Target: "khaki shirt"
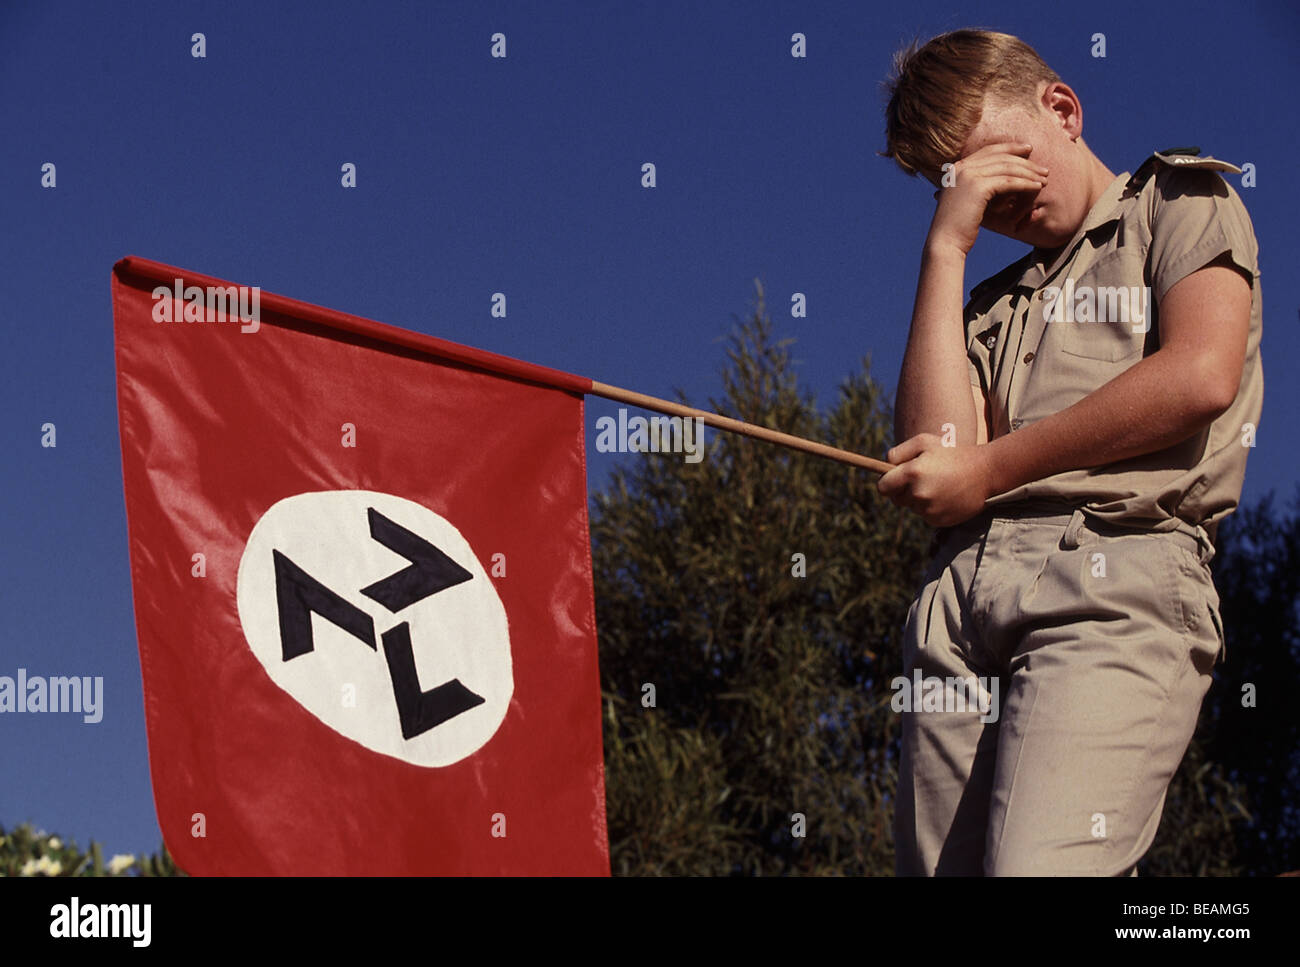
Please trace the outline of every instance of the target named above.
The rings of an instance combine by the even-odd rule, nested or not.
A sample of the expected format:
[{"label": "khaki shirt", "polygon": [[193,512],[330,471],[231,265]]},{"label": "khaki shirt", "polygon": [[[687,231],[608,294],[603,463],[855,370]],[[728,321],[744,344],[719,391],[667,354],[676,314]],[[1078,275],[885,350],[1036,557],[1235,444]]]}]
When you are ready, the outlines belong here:
[{"label": "khaki shirt", "polygon": [[1158,303],[1175,283],[1225,252],[1252,278],[1251,316],[1247,350],[1237,397],[1226,412],[1189,438],[1166,449],[1107,465],[1056,474],[992,497],[989,506],[1033,499],[1065,499],[1096,517],[1147,530],[1164,531],[1179,527],[1178,518],[1203,527],[1212,542],[1220,520],[1233,511],[1240,498],[1247,458],[1262,409],[1263,378],[1259,349],[1262,325],[1257,245],[1249,215],[1237,194],[1218,172],[1241,170],[1217,159],[1156,153],[1131,180],[1128,171],[1118,175],[1094,205],[1074,238],[1049,261],[1039,248],[974,288],[964,313],[971,383],[982,387],[990,403],[992,439],[1069,407],[1159,348]]}]

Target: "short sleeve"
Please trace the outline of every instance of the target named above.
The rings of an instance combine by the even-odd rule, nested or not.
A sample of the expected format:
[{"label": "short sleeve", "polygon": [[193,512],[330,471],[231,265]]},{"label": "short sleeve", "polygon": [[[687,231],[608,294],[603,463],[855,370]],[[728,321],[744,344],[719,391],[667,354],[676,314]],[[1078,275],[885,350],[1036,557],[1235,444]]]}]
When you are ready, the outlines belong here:
[{"label": "short sleeve", "polygon": [[1250,218],[1241,199],[1216,170],[1177,169],[1161,172],[1157,178],[1150,249],[1151,281],[1157,303],[1179,281],[1226,252],[1232,260],[1252,282],[1258,275],[1258,248]]}]

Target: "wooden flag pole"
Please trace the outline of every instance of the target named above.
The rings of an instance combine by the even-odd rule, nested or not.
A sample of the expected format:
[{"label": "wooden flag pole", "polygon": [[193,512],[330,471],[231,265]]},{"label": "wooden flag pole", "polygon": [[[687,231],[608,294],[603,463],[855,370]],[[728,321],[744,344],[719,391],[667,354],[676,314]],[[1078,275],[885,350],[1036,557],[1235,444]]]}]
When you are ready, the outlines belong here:
[{"label": "wooden flag pole", "polygon": [[895,467],[890,463],[734,419],[606,384],[593,380],[590,393],[616,401],[655,411],[686,418],[697,418],[707,425],[784,446],[883,474]]},{"label": "wooden flag pole", "polygon": [[[334,329],[350,332],[505,376],[529,380],[573,392],[588,393],[662,413],[701,420],[704,424],[883,474],[894,468],[892,464],[759,426],[605,384],[580,377],[374,322],[258,290],[260,310],[289,315]],[[182,284],[226,290],[231,284],[219,279],[129,255],[114,264],[115,276],[128,273],[177,287],[177,302]]]}]

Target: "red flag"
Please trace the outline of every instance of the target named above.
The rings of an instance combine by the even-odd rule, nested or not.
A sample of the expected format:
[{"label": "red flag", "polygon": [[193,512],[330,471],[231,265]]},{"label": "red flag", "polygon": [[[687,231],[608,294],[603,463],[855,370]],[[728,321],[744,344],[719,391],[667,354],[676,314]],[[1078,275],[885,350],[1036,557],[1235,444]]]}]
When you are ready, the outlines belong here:
[{"label": "red flag", "polygon": [[168,847],[183,870],[200,875],[553,874],[608,875],[599,692],[585,475],[583,379],[130,256],[115,265],[112,283],[124,484],[152,779],[159,822]]}]

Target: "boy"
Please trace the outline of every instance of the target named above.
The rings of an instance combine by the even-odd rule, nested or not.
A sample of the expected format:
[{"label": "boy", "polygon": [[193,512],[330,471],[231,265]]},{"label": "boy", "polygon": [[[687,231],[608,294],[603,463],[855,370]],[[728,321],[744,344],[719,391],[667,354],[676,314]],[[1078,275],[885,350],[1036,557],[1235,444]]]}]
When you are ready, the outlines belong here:
[{"label": "boy", "polygon": [[[1188,745],[1223,642],[1209,562],[1218,522],[1235,508],[1262,404],[1261,311],[1256,245],[1248,213],[1219,172],[1240,170],[1183,148],[1153,155],[1131,175],[1114,175],[1083,143],[1080,99],[1026,44],[1006,33],[959,29],[896,55],[887,114],[887,157],[938,187],[897,394],[893,469],[877,482],[880,492],[937,528],[931,562],[908,618],[904,647],[905,675],[952,690],[974,679],[983,696],[1003,696],[1000,710],[916,699],[904,714],[895,833],[899,875],[1132,875],[1154,837],[1170,781]],[[963,311],[963,262],[982,227],[1034,246],[1024,257],[974,289]]]}]

